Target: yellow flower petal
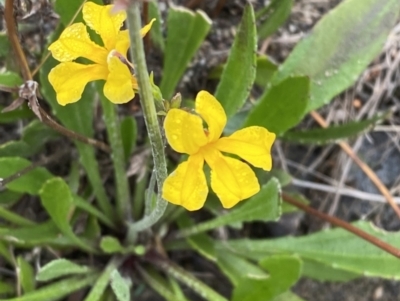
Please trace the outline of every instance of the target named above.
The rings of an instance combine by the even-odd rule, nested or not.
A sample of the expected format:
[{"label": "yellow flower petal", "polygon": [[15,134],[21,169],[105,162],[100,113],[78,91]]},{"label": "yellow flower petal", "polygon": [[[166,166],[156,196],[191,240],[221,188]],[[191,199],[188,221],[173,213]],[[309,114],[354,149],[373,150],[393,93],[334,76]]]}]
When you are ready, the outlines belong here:
[{"label": "yellow flower petal", "polygon": [[224,208],[230,208],[232,207],[242,200],[250,197],[257,193],[260,189],[258,181],[252,169],[247,164],[236,159],[230,158],[222,155],[218,150],[214,150],[209,147],[203,150],[203,154],[207,163],[211,169],[211,186],[213,190],[217,195],[221,202]]},{"label": "yellow flower petal", "polygon": [[48,47],[52,54],[55,59],[62,62],[66,62],[71,61],[79,57],[83,57],[88,59],[96,63],[105,65],[108,53],[105,48],[99,46],[91,41],[85,25],[82,23],[75,23],[64,30],[58,39]]},{"label": "yellow flower petal", "polygon": [[176,151],[182,153],[190,154],[194,154],[198,152],[199,148],[208,143],[207,138],[203,128],[203,123],[202,119],[198,116],[187,112],[181,109],[172,109],[168,111],[168,112],[164,122],[164,126],[167,139],[172,148]]},{"label": "yellow flower petal", "polygon": [[101,65],[94,64],[88,65],[84,65],[72,62],[65,62],[58,65],[51,70],[48,77],[50,82],[57,94],[57,100],[60,105],[64,105],[75,102],[79,100],[87,83],[91,81],[102,79],[106,79],[108,72],[107,68]]},{"label": "yellow flower petal", "polygon": [[144,37],[150,30],[152,26],[152,25],[156,20],[154,17],[148,24],[143,27],[140,31],[141,36]]},{"label": "yellow flower petal", "polygon": [[230,136],[221,138],[215,143],[215,147],[221,151],[237,155],[251,164],[256,167],[262,168],[265,170],[271,170],[272,167],[271,148],[276,136],[275,134],[262,127],[256,126],[250,126],[252,127],[245,128],[234,133]]},{"label": "yellow flower petal", "polygon": [[84,20],[88,26],[94,30],[100,35],[102,39],[104,44],[108,51],[114,50],[117,42],[117,37],[124,20],[126,19],[126,12],[122,10],[117,13],[112,13],[111,10],[113,6],[111,5],[98,5],[93,2],[88,1],[84,5],[82,11]]},{"label": "yellow flower petal", "polygon": [[227,118],[224,109],[215,97],[206,91],[200,91],[196,97],[196,106],[195,110],[204,120],[207,123],[209,132],[208,139],[209,142],[216,141],[220,137],[225,126],[227,121]]},{"label": "yellow flower petal", "polygon": [[103,91],[105,96],[112,102],[116,104],[120,104],[125,103],[131,100],[134,96],[134,92],[132,86],[132,76],[127,66],[121,62],[118,58],[114,56],[109,58],[108,67],[109,73]]},{"label": "yellow flower petal", "polygon": [[203,171],[203,167],[204,159],[199,155],[189,156],[188,161],[181,163],[174,172],[170,174],[163,184],[162,197],[166,200],[174,204],[184,206],[187,210],[191,211],[200,209],[204,205],[208,193],[208,189],[205,175]]},{"label": "yellow flower petal", "polygon": [[129,34],[128,30],[124,30],[119,32],[116,41],[115,50],[116,50],[125,57],[126,57],[127,53],[128,48],[129,50],[130,42]]}]

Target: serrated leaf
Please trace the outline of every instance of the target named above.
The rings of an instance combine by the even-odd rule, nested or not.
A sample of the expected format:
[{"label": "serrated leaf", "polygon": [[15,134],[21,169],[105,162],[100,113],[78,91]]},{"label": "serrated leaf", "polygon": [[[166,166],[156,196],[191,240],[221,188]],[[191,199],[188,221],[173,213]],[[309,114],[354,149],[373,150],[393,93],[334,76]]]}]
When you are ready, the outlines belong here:
[{"label": "serrated leaf", "polygon": [[348,0],[342,2],[323,17],[313,29],[312,33],[299,42],[274,77],[273,82],[275,84],[290,76],[297,75],[308,75],[311,80],[310,99],[308,103],[306,113],[327,103],[335,96],[353,84],[357,77],[380,52],[389,33],[397,21],[400,10],[400,2],[396,0]]},{"label": "serrated leaf", "polygon": [[169,99],[171,98],[179,81],[181,78],[190,61],[204,40],[211,27],[211,21],[205,13],[199,10],[195,12],[180,6],[171,6],[168,11],[167,26],[167,33],[162,80],[160,86],[164,98]]},{"label": "serrated leaf", "polygon": [[286,291],[300,278],[302,264],[298,257],[286,255],[277,255],[262,259],[259,263],[261,267],[269,271],[271,277],[267,279],[259,279],[243,278],[236,287],[233,292],[232,301],[269,301]]},{"label": "serrated leaf", "polygon": [[24,293],[26,294],[35,290],[35,282],[34,271],[32,267],[23,257],[19,256],[17,259],[18,273],[18,278]]},{"label": "serrated leaf", "polygon": [[266,185],[262,186],[260,192],[248,200],[237,206],[224,215],[216,217],[216,218],[185,229],[181,229],[181,234],[186,236],[196,234],[203,232],[226,225],[239,222],[264,221],[276,220],[280,216],[281,210],[280,187],[279,182],[275,179],[271,179]]},{"label": "serrated leaf", "polygon": [[45,300],[48,301],[59,300],[66,296],[70,295],[72,293],[92,284],[96,280],[97,276],[93,274],[85,277],[75,277],[63,280],[40,288],[34,291],[19,297],[7,299],[7,301],[41,301]]},{"label": "serrated leaf", "polygon": [[16,73],[9,71],[4,72],[0,73],[0,85],[1,85],[9,87],[16,87],[20,86],[23,82],[22,78]]},{"label": "serrated leaf", "polygon": [[120,125],[121,129],[121,136],[125,157],[126,161],[128,161],[133,150],[136,145],[137,131],[137,126],[136,119],[130,116],[123,118]]},{"label": "serrated leaf", "polygon": [[81,248],[89,252],[95,252],[94,247],[84,242],[75,235],[70,224],[70,218],[75,208],[72,194],[67,184],[60,178],[54,178],[49,180],[45,183],[40,191],[40,196],[42,205],[62,233],[76,243]]},{"label": "serrated leaf", "polygon": [[270,131],[279,135],[291,128],[299,123],[303,117],[309,95],[309,89],[310,83],[308,77],[291,77],[286,79],[277,85],[271,87],[261,98],[255,106],[250,112],[245,123],[245,127],[255,125],[265,127]]},{"label": "serrated leaf", "polygon": [[131,282],[127,279],[123,278],[118,271],[117,269],[113,270],[110,276],[111,283],[111,287],[118,301],[129,301],[131,300],[130,295],[130,290]]},{"label": "serrated leaf", "polygon": [[36,280],[41,281],[48,281],[52,280],[69,275],[88,274],[91,270],[89,267],[76,264],[66,259],[55,259],[44,266],[40,268],[36,277]]},{"label": "serrated leaf", "polygon": [[150,33],[151,38],[156,47],[158,47],[163,53],[165,49],[165,45],[164,38],[162,32],[162,25],[163,19],[162,19],[158,4],[158,1],[154,0],[150,1],[149,2],[149,20],[150,20],[154,18],[157,20],[153,23]]},{"label": "serrated leaf", "polygon": [[[301,237],[286,237],[282,239],[252,241],[247,239],[231,241],[228,243],[229,247],[234,249],[238,253],[255,260],[262,258],[268,254],[275,253],[292,253],[297,254],[305,260],[312,260],[335,268],[354,273],[390,279],[400,279],[400,261],[396,258],[362,239],[342,229],[336,228]],[[370,234],[398,248],[400,247],[400,233],[390,233],[374,227],[370,224],[366,222],[357,222],[356,226]]]},{"label": "serrated leaf", "polygon": [[224,67],[219,84],[215,93],[215,96],[222,105],[228,118],[236,113],[244,104],[250,92],[250,90],[254,82],[256,74],[256,57],[257,43],[255,22],[255,18],[253,8],[250,4],[247,4],[244,10],[243,16],[228,57],[228,60]]},{"label": "serrated leaf", "polygon": [[276,31],[286,20],[289,17],[293,3],[293,0],[274,0],[266,7],[257,12],[257,20],[263,19],[262,20],[257,28],[259,40],[265,39]]},{"label": "serrated leaf", "polygon": [[285,132],[282,137],[285,140],[296,142],[304,144],[324,144],[329,143],[351,137],[361,133],[369,129],[378,121],[384,118],[386,115],[377,115],[370,119],[359,121],[349,122],[345,124],[336,126],[331,126],[327,128],[322,128],[299,131],[293,131]]},{"label": "serrated leaf", "polygon": [[[15,180],[6,185],[7,188],[12,191],[24,193],[28,193],[34,195],[38,194],[39,191],[44,182],[53,177],[53,175],[44,168],[38,167],[24,174]],[[0,159],[0,178],[6,178],[26,168],[32,164],[32,163],[25,159],[17,157],[4,157]]]},{"label": "serrated leaf", "polygon": [[100,246],[103,252],[110,254],[115,253],[123,253],[125,250],[118,239],[114,237],[110,236],[106,236],[101,239]]}]

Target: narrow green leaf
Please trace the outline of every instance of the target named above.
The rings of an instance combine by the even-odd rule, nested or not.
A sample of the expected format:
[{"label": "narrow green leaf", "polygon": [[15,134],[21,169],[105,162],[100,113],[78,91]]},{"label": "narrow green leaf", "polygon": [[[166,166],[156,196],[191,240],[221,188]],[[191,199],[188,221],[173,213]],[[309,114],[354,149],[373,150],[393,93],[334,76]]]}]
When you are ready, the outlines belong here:
[{"label": "narrow green leaf", "polygon": [[262,87],[266,87],[267,85],[271,80],[278,68],[278,66],[274,63],[266,56],[260,56],[258,57],[257,58],[257,65],[255,83],[256,84]]},{"label": "narrow green leaf", "polygon": [[90,245],[84,242],[75,235],[70,224],[70,219],[74,209],[74,202],[72,194],[67,184],[60,178],[54,178],[49,180],[45,183],[40,191],[40,196],[42,204],[51,218],[63,234],[68,237],[84,250],[91,252],[95,252],[95,249]]},{"label": "narrow green leaf", "polygon": [[103,252],[110,254],[115,253],[123,253],[125,250],[118,239],[114,237],[110,236],[106,236],[101,238],[100,247],[101,248]]},{"label": "narrow green leaf", "polygon": [[20,200],[22,198],[23,194],[23,193],[16,192],[9,190],[3,190],[5,191],[0,191],[0,206],[2,206],[6,208],[10,207]]},{"label": "narrow green leaf", "polygon": [[123,119],[120,126],[121,128],[121,138],[125,156],[125,160],[128,161],[133,150],[136,145],[137,133],[137,125],[136,120],[134,117],[128,116]]},{"label": "narrow green leaf", "polygon": [[271,277],[267,279],[259,279],[243,278],[242,280],[234,290],[232,301],[269,301],[286,291],[298,280],[300,276],[302,263],[297,257],[286,255],[275,255],[277,256],[267,257],[259,262],[260,266],[269,271]]},{"label": "narrow green leaf", "polygon": [[17,259],[18,273],[17,277],[18,277],[22,288],[24,293],[26,294],[35,290],[35,282],[34,271],[32,267],[23,257],[19,256]]},{"label": "narrow green leaf", "polygon": [[4,242],[0,241],[0,256],[4,259],[10,264],[13,264],[13,258],[11,254],[10,253],[10,248]]},{"label": "narrow green leaf", "polygon": [[35,222],[29,220],[11,211],[6,209],[7,208],[0,207],[0,218],[1,218],[17,226],[30,226],[35,225]]},{"label": "narrow green leaf", "polygon": [[292,75],[308,75],[311,80],[310,99],[304,114],[327,103],[336,95],[352,85],[359,75],[380,52],[387,37],[398,19],[400,8],[400,2],[396,0],[348,0],[342,2],[322,18],[313,29],[312,33],[303,39],[294,49],[274,77],[273,81],[274,85]]},{"label": "narrow green leaf", "polygon": [[167,27],[168,31],[167,33],[162,80],[160,86],[164,98],[169,99],[171,98],[179,81],[192,58],[204,40],[211,27],[211,21],[205,13],[199,10],[194,12],[183,7],[173,6],[168,10]]},{"label": "narrow green leaf", "polygon": [[273,301],[306,301],[295,294],[289,291],[282,294],[281,294],[273,299]]},{"label": "narrow green leaf", "polygon": [[153,23],[150,33],[151,38],[156,47],[157,47],[163,52],[164,52],[165,46],[164,38],[162,32],[162,23],[163,19],[162,19],[158,4],[158,1],[154,0],[150,1],[149,2],[149,18],[150,20],[154,18],[156,19],[155,23]]},{"label": "narrow green leaf", "polygon": [[249,126],[256,125],[265,127],[270,131],[278,135],[283,133],[297,124],[303,118],[305,110],[307,106],[307,100],[309,96],[309,87],[310,85],[308,77],[291,77],[286,79],[277,85],[270,88],[261,98],[249,114],[245,123],[245,126]]},{"label": "narrow green leaf", "polygon": [[10,49],[10,45],[9,41],[8,36],[7,34],[3,32],[4,33],[0,33],[0,57],[2,57],[3,58],[8,56]]},{"label": "narrow green leaf", "polygon": [[322,282],[323,281],[346,282],[354,279],[363,276],[362,274],[358,273],[349,272],[344,270],[335,268],[330,265],[318,262],[313,260],[303,259],[303,273],[302,271],[303,276],[317,280]]},{"label": "narrow green leaf", "polygon": [[258,27],[258,36],[260,40],[265,39],[275,32],[286,20],[289,17],[293,3],[293,0],[273,0],[267,7],[257,12],[257,20],[263,20]]},{"label": "narrow green leaf", "polygon": [[48,301],[59,300],[66,296],[70,295],[72,293],[92,284],[98,276],[96,274],[92,274],[85,277],[75,277],[63,280],[60,281],[38,289],[34,291],[19,297],[8,299],[6,301],[41,301],[45,300]]},{"label": "narrow green leaf", "polygon": [[281,210],[280,187],[278,180],[272,178],[266,185],[262,186],[260,192],[248,200],[237,206],[226,214],[215,218],[215,219],[201,223],[185,229],[181,229],[179,236],[187,236],[203,232],[229,224],[238,222],[263,221],[275,220],[280,217]]},{"label": "narrow green leaf", "polygon": [[[72,21],[72,19],[81,6],[84,2],[84,0],[56,0],[55,3],[55,9],[56,13],[60,16],[60,19],[63,25],[66,26]],[[75,21],[82,21],[82,20],[81,12],[78,17]]]},{"label": "narrow green leaf", "polygon": [[119,272],[116,269],[112,271],[110,279],[111,279],[111,287],[118,301],[129,301],[131,300],[130,295],[130,291],[131,281],[128,279],[122,277]]},{"label": "narrow green leaf", "polygon": [[52,280],[69,275],[73,275],[86,274],[90,272],[91,270],[89,267],[76,264],[66,259],[55,259],[44,266],[40,268],[40,269],[36,277],[36,281],[48,281]]},{"label": "narrow green leaf", "polygon": [[[264,240],[259,240],[255,241],[246,239],[240,240],[230,241],[228,251],[231,247],[239,254],[255,260],[260,259],[271,253],[289,253],[298,254],[303,260],[310,260],[327,265],[327,266],[358,274],[366,275],[391,279],[400,279],[400,261],[396,258],[362,239],[340,228],[336,228],[301,237],[285,237],[284,239]],[[384,241],[400,249],[400,233],[386,232],[373,226],[366,222],[358,222],[356,226]]]},{"label": "narrow green leaf", "polygon": [[[53,177],[45,168],[39,167],[24,174],[15,180],[6,185],[7,188],[12,191],[24,193],[28,193],[33,195],[37,195],[42,185],[49,179]],[[31,162],[25,159],[17,157],[5,157],[0,159],[0,178],[6,178],[17,173],[30,166],[31,166]]]},{"label": "narrow green leaf", "polygon": [[[12,123],[17,121],[17,120],[30,118],[34,116],[33,112],[28,108],[28,105],[24,104],[17,109],[12,111],[1,113],[0,114],[0,124]],[[0,106],[0,111],[4,110],[4,106]]]},{"label": "narrow green leaf", "polygon": [[110,228],[114,228],[114,224],[113,224],[111,219],[103,213],[100,211],[94,206],[87,201],[76,195],[73,196],[75,206],[87,212],[93,216],[97,218],[106,225],[110,227]]},{"label": "narrow green leaf", "polygon": [[282,138],[285,140],[296,142],[304,144],[324,144],[333,142],[354,136],[359,134],[369,129],[378,121],[385,117],[385,115],[377,115],[370,119],[359,121],[350,122],[342,125],[335,126],[331,126],[327,128],[322,128],[299,131],[291,131],[285,132]]},{"label": "narrow green leaf", "polygon": [[236,113],[244,104],[250,92],[250,90],[254,82],[256,74],[256,57],[257,43],[255,22],[255,18],[253,8],[250,4],[247,4],[232,47],[227,62],[225,66],[218,86],[215,95],[224,108],[228,118]]},{"label": "narrow green leaf", "polygon": [[16,73],[8,71],[0,73],[0,85],[6,86],[9,87],[16,87],[20,86],[23,82],[22,78]]}]

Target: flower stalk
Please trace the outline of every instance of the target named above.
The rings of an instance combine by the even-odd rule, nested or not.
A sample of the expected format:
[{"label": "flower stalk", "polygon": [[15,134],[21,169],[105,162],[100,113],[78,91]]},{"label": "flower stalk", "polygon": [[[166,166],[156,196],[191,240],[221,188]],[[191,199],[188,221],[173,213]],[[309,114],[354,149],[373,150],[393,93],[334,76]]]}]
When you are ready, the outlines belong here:
[{"label": "flower stalk", "polygon": [[158,196],[155,209],[147,216],[137,222],[130,225],[128,235],[128,241],[133,242],[136,232],[141,231],[150,227],[158,221],[164,213],[167,206],[167,202],[161,198],[162,185],[167,177],[167,171],[163,140],[159,124],[148,73],[145,58],[144,48],[140,32],[141,28],[141,19],[138,1],[134,1],[127,10],[127,23],[129,30],[131,44],[130,53],[133,60],[139,88],[140,100],[148,133],[153,158],[158,190]]}]

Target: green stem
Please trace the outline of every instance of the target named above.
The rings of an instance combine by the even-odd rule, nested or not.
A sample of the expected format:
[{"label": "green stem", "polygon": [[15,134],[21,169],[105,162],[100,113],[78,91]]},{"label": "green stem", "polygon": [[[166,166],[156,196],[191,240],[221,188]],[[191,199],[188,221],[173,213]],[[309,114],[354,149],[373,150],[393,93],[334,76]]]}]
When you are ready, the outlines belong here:
[{"label": "green stem", "polygon": [[139,87],[141,105],[144,113],[144,117],[147,129],[152,152],[159,194],[157,200],[156,207],[150,214],[139,221],[130,225],[127,238],[130,243],[136,237],[135,233],[141,231],[150,227],[160,219],[164,212],[167,206],[167,202],[161,198],[162,186],[167,176],[167,168],[164,151],[164,145],[160,129],[159,124],[148,73],[145,58],[143,43],[140,33],[141,25],[141,19],[139,7],[139,1],[134,1],[127,11],[127,22],[130,34],[131,45],[130,52],[133,59],[135,70],[137,76]]},{"label": "green stem", "polygon": [[0,207],[0,218],[1,218],[10,222],[18,226],[25,226],[27,227],[36,225],[36,223],[25,218],[6,209],[7,208]]},{"label": "green stem", "polygon": [[104,115],[105,123],[107,128],[108,138],[112,151],[111,157],[113,162],[115,175],[115,183],[117,195],[116,198],[117,214],[120,222],[131,221],[131,205],[128,181],[126,174],[126,167],[124,150],[121,135],[120,125],[116,111],[116,106],[101,94],[101,99]]}]

